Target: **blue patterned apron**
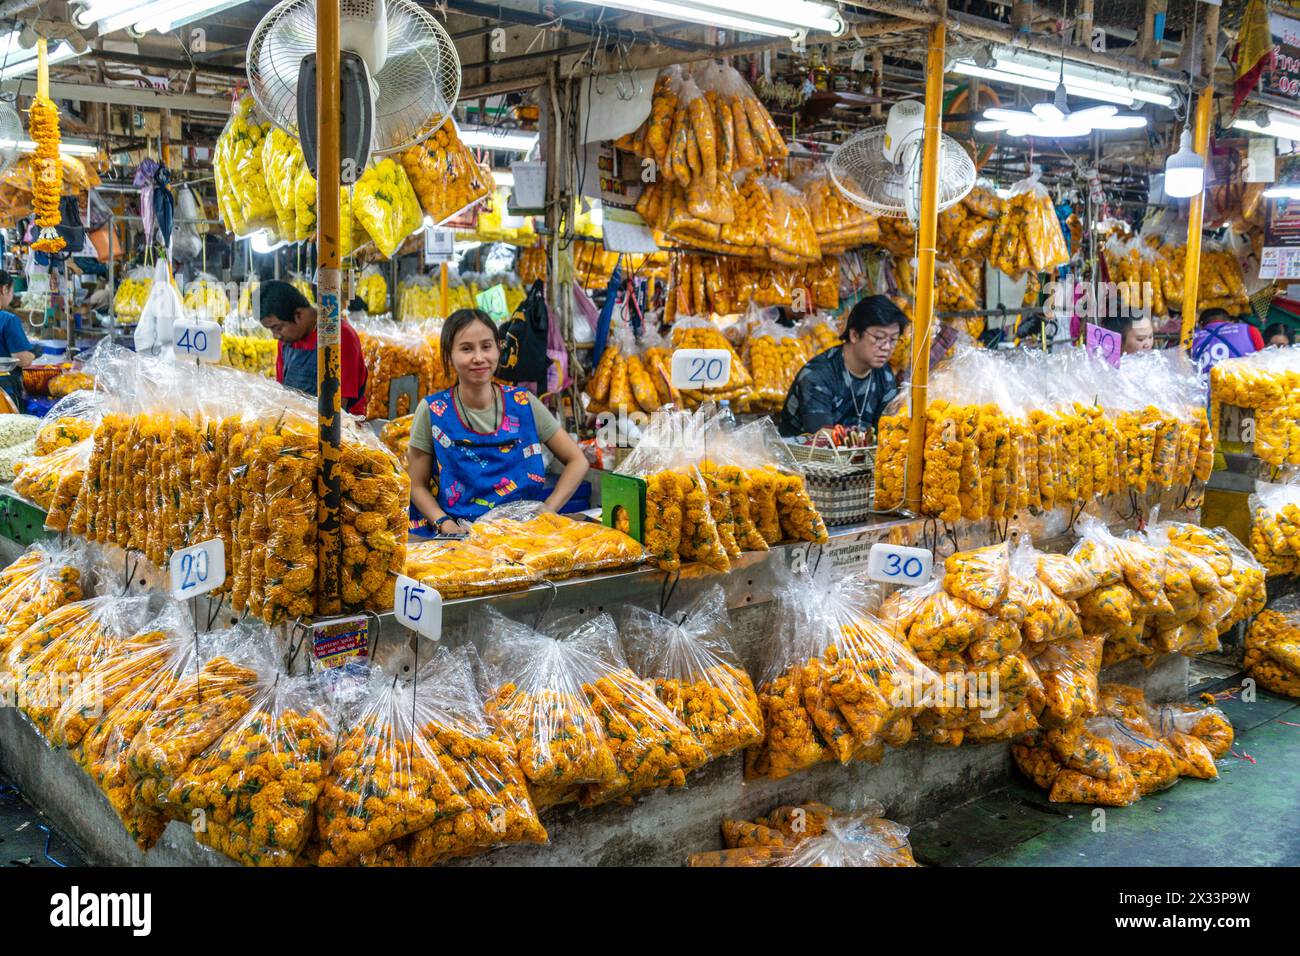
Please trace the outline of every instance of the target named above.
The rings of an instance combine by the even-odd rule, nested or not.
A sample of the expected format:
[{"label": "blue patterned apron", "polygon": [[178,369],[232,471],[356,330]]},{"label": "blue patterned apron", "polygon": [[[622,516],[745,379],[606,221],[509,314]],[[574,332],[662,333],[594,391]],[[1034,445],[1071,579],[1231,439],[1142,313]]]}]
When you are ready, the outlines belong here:
[{"label": "blue patterned apron", "polygon": [[[545,500],[545,465],[527,388],[499,386],[503,410],[500,426],[495,433],[478,433],[462,420],[450,389],[427,397],[436,469],[436,496],[439,506],[451,517],[472,520],[499,505],[516,500]],[[435,533],[422,514],[412,505],[410,509],[411,534],[418,537],[429,537]]]}]

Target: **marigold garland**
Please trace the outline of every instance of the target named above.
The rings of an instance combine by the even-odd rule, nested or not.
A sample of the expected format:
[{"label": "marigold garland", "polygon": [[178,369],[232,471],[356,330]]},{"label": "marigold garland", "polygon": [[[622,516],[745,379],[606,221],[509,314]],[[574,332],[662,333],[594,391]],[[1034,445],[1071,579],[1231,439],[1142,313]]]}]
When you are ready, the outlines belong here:
[{"label": "marigold garland", "polygon": [[65,247],[65,240],[54,229],[61,224],[60,205],[63,174],[59,153],[60,138],[58,109],[48,97],[38,94],[33,101],[30,109],[29,132],[36,146],[32,159],[33,185],[32,202],[41,231],[37,240],[32,243],[32,248],[46,253],[57,253]]}]

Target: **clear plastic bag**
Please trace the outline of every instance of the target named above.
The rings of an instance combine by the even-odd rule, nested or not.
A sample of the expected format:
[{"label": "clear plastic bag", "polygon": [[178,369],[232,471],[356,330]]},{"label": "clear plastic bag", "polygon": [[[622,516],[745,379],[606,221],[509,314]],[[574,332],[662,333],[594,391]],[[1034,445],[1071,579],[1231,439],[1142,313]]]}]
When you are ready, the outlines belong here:
[{"label": "clear plastic bag", "polygon": [[5,660],[5,679],[19,708],[40,734],[48,740],[61,707],[96,665],[120,651],[130,637],[140,631],[147,615],[148,597],[130,598],[107,596],[66,604],[53,610],[13,640]]},{"label": "clear plastic bag", "polygon": [[[426,339],[418,329],[409,329],[391,321],[371,318],[356,326],[367,371],[365,417],[369,419],[389,419],[391,385],[396,379],[415,376],[417,398],[433,394],[434,357]],[[395,418],[414,412],[411,397],[405,392],[399,395]]]},{"label": "clear plastic bag", "polygon": [[1148,736],[1116,719],[1103,717],[1088,721],[1090,730],[1100,738],[1111,742],[1115,750],[1135,779],[1139,793],[1144,796],[1176,784],[1179,775],[1178,767],[1171,750],[1158,739]]},{"label": "clear plastic bag", "polygon": [[405,239],[423,226],[423,216],[418,199],[403,166],[389,156],[366,170],[355,186],[352,198],[353,215],[369,234],[376,248],[385,259],[391,258]]},{"label": "clear plastic bag", "polygon": [[502,592],[530,586],[542,580],[540,573],[526,565],[510,559],[504,551],[489,550],[463,540],[436,540],[411,544],[407,550],[405,574],[436,589],[446,599]]},{"label": "clear plastic bag", "polygon": [[1157,734],[1165,738],[1178,734],[1189,736],[1204,744],[1213,759],[1221,759],[1230,752],[1234,738],[1233,726],[1224,713],[1217,707],[1182,703],[1167,703],[1155,706],[1147,705],[1146,714],[1149,723]]},{"label": "clear plastic bag", "polygon": [[762,741],[764,728],[757,695],[749,675],[739,666],[729,641],[730,627],[724,595],[720,587],[710,588],[686,610],[677,624],[650,611],[634,606],[626,607],[619,625],[634,671],[641,677],[652,682],[658,696],[688,728],[711,760]]},{"label": "clear plastic bag", "polygon": [[1244,665],[1249,675],[1267,690],[1293,698],[1300,698],[1300,609],[1292,602],[1283,597],[1270,609],[1259,611],[1246,633]]},{"label": "clear plastic bag", "polygon": [[887,819],[857,815],[831,817],[827,822],[825,833],[802,841],[791,850],[777,857],[776,865],[795,867],[917,867],[907,838],[908,828]]},{"label": "clear plastic bag", "polygon": [[402,152],[398,157],[426,214],[436,223],[441,223],[475,202],[487,197],[493,192],[493,181],[461,141],[454,121],[449,118],[426,139]]},{"label": "clear plastic bag", "polygon": [[[584,689],[592,674],[603,670],[577,640],[556,640],[511,620],[488,608],[470,629],[484,665],[485,710],[502,733],[511,741],[536,806],[541,809],[576,799],[583,785],[610,786],[621,775],[603,722]],[[583,626],[600,629],[610,626],[604,615]]]},{"label": "clear plastic bag", "polygon": [[250,235],[263,227],[275,233],[278,225],[262,163],[263,143],[271,128],[271,124],[258,121],[252,96],[244,94],[236,103],[230,119],[218,139],[213,164],[220,213],[228,230],[241,237]]},{"label": "clear plastic bag", "polygon": [[1037,717],[1046,726],[1059,726],[1080,718],[1096,716],[1099,710],[1098,679],[1102,661],[1103,637],[1099,635],[1082,637],[1047,645],[1030,660],[1042,684],[1042,708]]},{"label": "clear plastic bag", "polygon": [[269,198],[276,216],[280,239],[293,242],[297,236],[296,201],[296,188],[298,175],[306,167],[300,144],[278,127],[272,125],[262,142],[261,159]]},{"label": "clear plastic bag", "polygon": [[12,643],[26,630],[58,608],[82,599],[88,565],[84,551],[75,545],[64,548],[37,541],[0,573],[0,661],[5,660]]},{"label": "clear plastic bag", "polygon": [[46,527],[51,530],[66,530],[73,506],[81,485],[90,456],[92,444],[89,439],[84,439],[73,445],[58,449],[46,455],[40,455],[15,462],[14,491],[46,511]]},{"label": "clear plastic bag", "polygon": [[432,825],[442,818],[455,818],[471,808],[469,802],[443,766],[431,729],[439,720],[434,689],[416,681],[404,681],[373,668],[365,697],[348,729],[342,733],[316,809],[316,829],[321,845],[319,866],[347,865],[391,842]]}]

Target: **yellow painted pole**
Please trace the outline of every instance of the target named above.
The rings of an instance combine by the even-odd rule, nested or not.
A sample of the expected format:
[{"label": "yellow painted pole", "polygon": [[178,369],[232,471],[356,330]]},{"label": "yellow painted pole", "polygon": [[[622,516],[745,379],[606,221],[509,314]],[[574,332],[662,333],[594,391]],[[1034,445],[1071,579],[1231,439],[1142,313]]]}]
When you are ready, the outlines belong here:
[{"label": "yellow painted pole", "polygon": [[918,227],[918,263],[915,284],[916,296],[913,333],[911,343],[911,411],[906,472],[906,507],[913,512],[920,511],[928,387],[930,336],[934,310],[934,279],[936,252],[938,181],[946,36],[946,0],[940,0],[935,4],[939,19],[930,26],[925,93],[925,107],[920,216]]},{"label": "yellow painted pole", "polygon": [[441,315],[445,320],[448,316],[449,293],[448,284],[448,264],[444,262],[440,266],[440,297]]},{"label": "yellow painted pole", "polygon": [[[1192,197],[1189,210],[1188,233],[1185,258],[1182,322],[1180,344],[1183,349],[1190,351],[1197,318],[1200,267],[1204,210],[1204,189]],[[1207,180],[1209,168],[1208,144],[1213,88],[1211,83],[1203,89],[1198,96],[1193,137],[1195,150],[1206,162]]]},{"label": "yellow painted pole", "polygon": [[317,608],[319,614],[337,614],[341,609],[341,546],[339,514],[341,492],[339,466],[341,441],[340,328],[340,80],[339,0],[317,0],[317,91],[318,159],[317,166],[318,198],[317,246],[318,260],[317,384],[320,467],[317,492],[322,502],[318,531],[319,561]]}]

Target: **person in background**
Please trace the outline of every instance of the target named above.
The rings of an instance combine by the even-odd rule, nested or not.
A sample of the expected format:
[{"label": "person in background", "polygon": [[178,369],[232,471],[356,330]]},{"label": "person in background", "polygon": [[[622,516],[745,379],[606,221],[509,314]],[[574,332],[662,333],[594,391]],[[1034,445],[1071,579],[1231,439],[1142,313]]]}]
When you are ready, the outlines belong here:
[{"label": "person in background", "polygon": [[1249,323],[1237,321],[1225,310],[1221,308],[1210,308],[1201,314],[1198,324],[1199,328],[1208,330],[1216,326],[1225,326],[1242,325],[1247,329],[1250,340],[1254,347],[1254,351],[1262,350],[1265,346],[1264,339],[1259,329]]},{"label": "person in background", "polygon": [[885,295],[872,295],[860,300],[849,314],[841,337],[842,343],[813,358],[798,373],[788,393],[780,416],[779,431],[784,437],[804,434],[841,424],[849,428],[875,428],[884,409],[898,392],[897,380],[888,362],[908,322],[905,314]]},{"label": "person in background", "polygon": [[[590,467],[580,447],[536,396],[525,388],[502,385],[492,381],[500,360],[499,328],[481,309],[460,309],[444,322],[440,343],[444,371],[458,383],[451,388],[422,399],[415,409],[409,442],[407,468],[411,484],[411,533],[420,536],[463,533],[474,519],[500,505],[519,500],[542,502],[542,510],[556,514],[570,501]],[[541,453],[544,444],[564,468],[548,495],[545,485],[546,467]]]},{"label": "person in background", "polygon": [[1290,328],[1284,322],[1275,322],[1265,327],[1262,337],[1266,347],[1288,347],[1294,344],[1295,338]]},{"label": "person in background", "polygon": [[1131,354],[1154,349],[1154,324],[1150,317],[1140,315],[1135,317],[1107,317],[1102,322],[1103,327],[1122,336],[1122,354]]},{"label": "person in background", "polygon": [[[300,292],[287,282],[272,280],[260,284],[257,302],[260,323],[277,339],[276,380],[282,384],[314,396],[317,392],[317,311]],[[341,407],[355,415],[364,415],[367,374],[357,333],[345,319],[340,325]]]},{"label": "person in background", "polygon": [[26,334],[20,317],[9,309],[14,297],[13,278],[8,272],[0,270],[0,356],[16,358],[20,366],[0,379],[0,386],[13,402],[16,410],[21,413],[24,409],[22,379],[22,369],[29,367],[36,357],[33,347]]}]

